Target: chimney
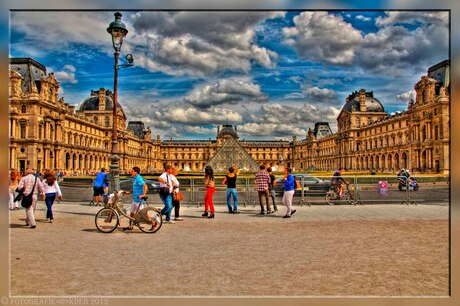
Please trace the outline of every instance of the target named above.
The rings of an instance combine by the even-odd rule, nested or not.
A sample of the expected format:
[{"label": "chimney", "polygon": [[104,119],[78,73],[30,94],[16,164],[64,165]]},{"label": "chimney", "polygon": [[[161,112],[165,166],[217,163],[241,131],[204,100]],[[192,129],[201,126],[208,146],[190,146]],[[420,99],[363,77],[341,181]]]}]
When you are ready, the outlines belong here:
[{"label": "chimney", "polygon": [[106,106],[105,108],[105,97],[106,93],[104,88],[100,88],[98,92],[99,98],[99,110],[105,110]]},{"label": "chimney", "polygon": [[360,89],[359,92],[359,98],[360,108],[360,112],[365,112],[367,111],[366,100],[366,93],[365,89]]}]

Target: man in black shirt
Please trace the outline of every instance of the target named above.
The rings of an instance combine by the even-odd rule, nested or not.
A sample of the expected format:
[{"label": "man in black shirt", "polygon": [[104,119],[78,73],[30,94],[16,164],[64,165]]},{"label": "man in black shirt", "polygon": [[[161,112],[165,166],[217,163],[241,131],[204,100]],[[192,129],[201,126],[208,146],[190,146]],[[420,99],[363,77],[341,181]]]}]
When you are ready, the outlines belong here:
[{"label": "man in black shirt", "polygon": [[269,190],[275,212],[278,210],[275,202],[275,198],[276,194],[275,193],[275,189],[276,185],[277,185],[275,176],[272,173],[272,168],[268,166],[267,171],[270,176],[271,182],[269,186]]},{"label": "man in black shirt", "polygon": [[[238,197],[237,190],[236,186],[237,174],[238,171],[236,170],[232,167],[231,166],[228,170],[229,172],[224,179],[222,183],[222,184],[227,185],[227,202],[228,212],[230,213],[237,214],[239,213],[238,208]],[[233,207],[232,209],[231,201],[231,197],[233,197]]]}]

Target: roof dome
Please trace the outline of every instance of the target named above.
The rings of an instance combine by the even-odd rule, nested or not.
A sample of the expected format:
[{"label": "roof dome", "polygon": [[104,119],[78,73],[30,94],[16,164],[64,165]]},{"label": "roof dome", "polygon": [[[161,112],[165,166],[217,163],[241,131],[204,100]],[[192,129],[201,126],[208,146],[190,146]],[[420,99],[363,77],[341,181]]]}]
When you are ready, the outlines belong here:
[{"label": "roof dome", "polygon": [[235,138],[239,138],[236,131],[236,126],[234,130],[232,127],[232,125],[226,124],[224,124],[218,135],[219,139],[221,137],[227,136],[231,136]]},{"label": "roof dome", "polygon": [[[369,112],[384,112],[384,108],[381,102],[377,99],[373,97],[373,93],[371,92],[366,92],[366,111]],[[349,96],[348,100],[344,106],[343,109],[349,112],[358,112],[360,111],[360,107],[359,94],[356,92]]]},{"label": "roof dome", "polygon": [[[105,97],[105,111],[112,110],[113,110],[113,95],[111,91],[102,89],[98,91],[91,91],[91,96],[84,100],[81,104],[79,110],[82,111],[92,111],[99,110],[99,105],[100,95],[104,95]],[[116,107],[120,109],[124,112],[120,104],[118,102]],[[103,92],[100,91],[103,90]]]}]

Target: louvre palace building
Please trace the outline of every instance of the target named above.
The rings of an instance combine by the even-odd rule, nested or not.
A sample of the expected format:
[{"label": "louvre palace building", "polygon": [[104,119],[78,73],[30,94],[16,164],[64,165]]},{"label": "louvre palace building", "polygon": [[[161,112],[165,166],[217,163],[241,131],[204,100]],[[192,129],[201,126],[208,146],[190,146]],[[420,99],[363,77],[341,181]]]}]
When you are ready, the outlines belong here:
[{"label": "louvre palace building", "polygon": [[[121,105],[117,105],[118,147],[121,173],[126,173],[134,166],[140,167],[143,173],[161,172],[166,164],[174,165],[183,171],[201,171],[208,163],[220,172],[232,165],[247,171],[255,171],[262,162],[280,171],[289,166],[297,172],[315,170],[330,171],[342,166],[348,171],[359,172],[397,172],[401,167],[420,173],[450,173],[450,62],[446,60],[429,68],[428,73],[415,84],[416,101],[409,101],[406,111],[389,114],[385,111],[384,106],[373,93],[362,89],[352,92],[347,98],[337,118],[337,132],[333,133],[328,122],[319,122],[310,128],[303,139],[293,136],[291,141],[271,139],[263,140],[240,140],[236,126],[227,124],[217,127],[215,139],[193,140],[161,139],[159,135],[152,137],[151,131],[141,121],[128,121]],[[9,79],[9,167],[22,170],[29,166],[40,171],[47,169],[85,174],[109,167],[113,124],[113,92],[103,88],[92,90],[89,97],[79,104],[78,109],[58,97],[59,82],[52,73],[47,74],[45,66],[30,58],[11,58],[10,62]]]}]

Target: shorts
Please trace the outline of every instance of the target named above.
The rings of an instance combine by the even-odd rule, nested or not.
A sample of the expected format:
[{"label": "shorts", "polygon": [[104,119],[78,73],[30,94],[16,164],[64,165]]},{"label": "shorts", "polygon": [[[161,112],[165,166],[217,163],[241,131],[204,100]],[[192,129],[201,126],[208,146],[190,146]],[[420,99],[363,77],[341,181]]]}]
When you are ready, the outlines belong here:
[{"label": "shorts", "polygon": [[93,187],[93,192],[94,190],[93,196],[99,196],[104,194],[105,193],[104,191],[104,187]]},{"label": "shorts", "polygon": [[134,200],[131,204],[131,206],[130,213],[134,214],[143,209],[144,207],[143,203],[141,202],[134,202]]}]

